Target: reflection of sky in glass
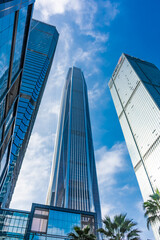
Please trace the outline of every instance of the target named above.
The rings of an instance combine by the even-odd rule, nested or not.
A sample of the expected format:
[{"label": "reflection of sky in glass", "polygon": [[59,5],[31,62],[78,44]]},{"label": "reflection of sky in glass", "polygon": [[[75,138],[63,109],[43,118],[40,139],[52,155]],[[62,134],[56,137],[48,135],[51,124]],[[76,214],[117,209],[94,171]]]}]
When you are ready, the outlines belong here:
[{"label": "reflection of sky in glass", "polygon": [[81,226],[81,218],[80,214],[71,213],[55,211],[56,210],[50,210],[49,214],[48,227],[47,234],[52,234],[65,236],[72,231],[74,226]]},{"label": "reflection of sky in glass", "polygon": [[15,76],[18,72],[20,67],[21,56],[22,50],[23,42],[25,27],[27,12],[28,6],[24,8],[22,8],[19,12],[18,23],[16,39],[15,50],[13,63],[12,76],[12,82]]},{"label": "reflection of sky in glass", "polygon": [[[2,210],[1,212],[0,210],[0,219],[3,224],[2,228],[0,228],[0,236],[2,236],[2,234],[9,234],[13,234],[13,235],[11,235],[11,238],[3,238],[6,239],[15,239],[12,236],[15,236],[14,233],[15,234],[22,237],[25,232],[26,228],[28,219],[28,214],[15,212],[10,212]],[[23,238],[19,237],[21,238],[19,239],[25,239]]]},{"label": "reflection of sky in glass", "polygon": [[[5,98],[0,104],[0,124],[1,126],[1,121],[2,123],[4,117],[5,103]],[[0,141],[1,139],[1,133],[0,135]]]},{"label": "reflection of sky in glass", "polygon": [[14,13],[12,13],[2,18],[0,18],[0,97],[4,93],[7,87],[8,73],[10,57],[11,47],[12,37],[13,29],[14,17]]},{"label": "reflection of sky in glass", "polygon": [[7,160],[8,147],[7,145],[5,152],[1,161],[0,170],[0,178],[2,174]]}]

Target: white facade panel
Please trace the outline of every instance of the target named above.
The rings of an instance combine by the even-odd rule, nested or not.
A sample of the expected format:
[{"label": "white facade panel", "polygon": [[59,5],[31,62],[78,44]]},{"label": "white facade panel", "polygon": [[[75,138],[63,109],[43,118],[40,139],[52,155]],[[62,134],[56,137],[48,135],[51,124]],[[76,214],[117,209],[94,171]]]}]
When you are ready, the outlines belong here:
[{"label": "white facade panel", "polygon": [[149,195],[152,194],[152,190],[148,179],[147,176],[146,172],[143,166],[144,165],[141,165],[136,172],[136,175],[139,185],[142,195],[144,201],[148,200]]},{"label": "white facade panel", "polygon": [[128,123],[124,114],[124,112],[121,116],[120,121],[119,119],[121,126],[122,130],[124,135],[127,147],[132,161],[133,167],[135,167],[140,160],[141,159],[136,146],[134,140],[133,136],[130,130]]},{"label": "white facade panel", "polygon": [[153,188],[156,189],[156,188],[160,189],[160,140],[158,144],[157,144],[155,149],[149,154],[148,155],[144,162],[146,167],[148,170],[149,176],[152,183]]},{"label": "white facade panel", "polygon": [[[112,79],[109,84],[112,96],[122,129],[128,149],[140,188],[144,201],[148,200],[150,196],[157,187],[160,191],[160,110],[159,106],[160,92],[158,91],[160,83],[160,71],[154,65],[136,58],[123,54],[119,61],[112,76]],[[160,239],[159,229],[160,223],[158,222],[152,226],[154,234],[156,240]],[[114,79],[114,87],[110,84]]]},{"label": "white facade panel", "polygon": [[136,90],[134,94],[126,108],[126,114],[135,137],[137,144],[142,156],[143,156],[156,140],[160,134],[160,120],[158,120],[158,118],[160,114],[159,110],[150,96],[145,88],[142,83],[141,83]]},{"label": "white facade panel", "polygon": [[121,113],[122,111],[123,110],[119,99],[115,88],[113,84],[110,90],[111,92],[111,93],[114,103],[117,113],[118,117]]},{"label": "white facade panel", "polygon": [[122,105],[125,106],[133,92],[137,85],[139,81],[139,79],[138,77],[126,59],[125,59],[119,71],[119,72],[116,77],[115,82],[116,87],[119,95],[121,99]]}]

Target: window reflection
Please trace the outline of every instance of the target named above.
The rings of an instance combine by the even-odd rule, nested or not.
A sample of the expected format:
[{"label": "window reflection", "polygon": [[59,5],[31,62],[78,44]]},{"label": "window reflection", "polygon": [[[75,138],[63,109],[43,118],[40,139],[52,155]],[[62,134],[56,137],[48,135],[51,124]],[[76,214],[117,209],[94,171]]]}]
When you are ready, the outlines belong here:
[{"label": "window reflection", "polygon": [[48,224],[48,228],[47,233],[50,234],[65,236],[67,236],[72,230],[73,232],[73,228],[76,224],[76,226],[81,226],[81,215],[79,214],[71,213],[67,212],[63,212],[52,210],[50,210]]},{"label": "window reflection", "polygon": [[11,46],[13,30],[14,18],[14,13],[12,13],[2,18],[0,18],[0,96],[1,96],[5,93],[7,86],[8,77],[9,67],[10,58]]},{"label": "window reflection", "polygon": [[21,55],[22,51],[23,43],[25,28],[26,19],[28,6],[24,8],[22,8],[19,12],[18,23],[16,39],[15,49],[14,56],[12,72],[12,83],[14,79],[14,78],[18,72],[20,67],[21,61]]},{"label": "window reflection", "polygon": [[28,215],[29,214],[25,213],[16,212],[9,210],[10,211],[0,210],[0,236],[2,236],[2,239],[20,239],[24,239],[24,234],[25,234],[28,221]]},{"label": "window reflection", "polygon": [[31,231],[33,232],[37,232],[46,233],[47,229],[47,225],[49,212],[48,210],[38,209],[36,208],[34,212],[34,215],[32,223]]},{"label": "window reflection", "polygon": [[2,174],[7,162],[8,148],[8,146],[7,146],[4,154],[2,159],[0,163],[0,178]]}]

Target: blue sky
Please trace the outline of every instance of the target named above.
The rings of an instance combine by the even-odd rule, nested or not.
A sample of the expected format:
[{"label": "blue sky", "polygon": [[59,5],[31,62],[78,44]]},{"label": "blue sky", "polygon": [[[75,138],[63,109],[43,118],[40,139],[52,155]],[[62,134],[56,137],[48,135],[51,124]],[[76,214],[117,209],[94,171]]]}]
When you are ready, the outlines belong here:
[{"label": "blue sky", "polygon": [[32,202],[45,203],[45,199],[48,186],[55,140],[58,117],[62,90],[67,72],[69,67],[73,65],[79,67],[83,70],[88,87],[90,111],[94,144],[102,210],[103,217],[107,214],[112,215],[122,213],[127,213],[129,218],[133,218],[139,224],[139,228],[143,231],[141,235],[142,239],[154,239],[152,232],[147,230],[142,207],[142,199],[134,172],[131,163],[120,126],[107,84],[111,76],[121,54],[124,52],[136,57],[152,62],[160,68],[159,56],[160,48],[159,40],[160,38],[160,30],[159,26],[160,18],[159,12],[160,6],[159,0],[129,0],[114,1],[108,0],[104,1],[84,0],[37,0],[34,11],[33,17],[56,26],[60,36],[54,60],[44,95],[29,144],[11,205],[12,208],[30,209]]}]

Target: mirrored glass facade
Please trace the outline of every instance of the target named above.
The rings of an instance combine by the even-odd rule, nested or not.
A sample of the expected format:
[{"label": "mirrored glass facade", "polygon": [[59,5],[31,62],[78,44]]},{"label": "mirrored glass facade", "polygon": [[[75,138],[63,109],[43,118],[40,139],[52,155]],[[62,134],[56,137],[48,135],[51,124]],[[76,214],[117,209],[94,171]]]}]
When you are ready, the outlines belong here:
[{"label": "mirrored glass facade", "polygon": [[29,212],[25,212],[16,210],[8,210],[0,209],[0,239],[6,240],[10,240],[25,239],[25,236],[28,224],[29,216]]},{"label": "mirrored glass facade", "polygon": [[[156,188],[160,189],[160,90],[160,71],[156,66],[150,63],[130,56],[123,53],[110,80],[109,86],[114,103],[121,126],[136,175],[144,201],[148,200],[149,196],[153,193]],[[152,227],[156,238],[158,240],[160,236],[158,232],[159,224],[156,224]]]},{"label": "mirrored glass facade", "polygon": [[15,123],[15,119],[20,90],[20,86],[22,78],[22,74],[27,43],[29,30],[33,7],[34,0],[25,0],[27,1],[17,0],[8,1],[0,1],[0,206],[2,202],[1,194],[5,194],[6,190],[4,186],[8,172],[10,159],[9,159],[13,134]]},{"label": "mirrored glass facade", "polygon": [[[18,176],[24,156],[29,140],[31,133],[35,120],[46,84],[53,59],[59,35],[55,27],[36,20],[32,20],[31,25],[29,38],[26,55],[20,91],[20,97],[18,105],[18,109],[16,119],[16,125],[15,125],[13,141],[11,150],[9,170],[7,175],[6,180],[3,185],[2,194],[0,195],[3,207],[8,207],[11,199]],[[12,68],[12,76],[16,76],[20,66],[20,61],[19,54],[22,44],[22,39],[19,37],[15,44],[15,53],[13,62],[14,64],[14,68]],[[18,30],[17,35],[21,35],[23,31],[24,20],[26,15],[26,7],[20,11],[19,16],[21,20],[20,24],[17,26]]]},{"label": "mirrored glass facade", "polygon": [[69,69],[65,84],[61,106],[61,111],[57,136],[57,140],[54,155],[53,167],[50,182],[47,199],[47,203],[55,206],[84,211],[92,211],[97,213],[99,227],[101,224],[101,214],[97,179],[93,146],[91,128],[86,83],[82,71],[78,68],[74,67]]},{"label": "mirrored glass facade", "polygon": [[31,212],[15,210],[0,209],[0,239],[7,240],[15,240],[19,239],[30,240],[46,240],[69,239],[68,236],[69,233],[74,231],[74,226],[78,226],[82,228],[87,227],[85,226],[90,226],[90,233],[96,234],[97,226],[96,217],[95,213],[79,211],[75,210],[60,208],[55,207],[51,206],[37,204],[33,203],[32,206]]},{"label": "mirrored glass facade", "polygon": [[74,232],[74,226],[78,226],[82,228],[87,227],[85,226],[90,226],[90,233],[96,234],[97,226],[96,218],[96,214],[95,213],[87,212],[80,211],[63,208],[59,208],[51,206],[41,205],[37,204],[33,204],[26,236],[26,239],[42,240],[59,239],[68,239],[68,235],[70,232]]}]

